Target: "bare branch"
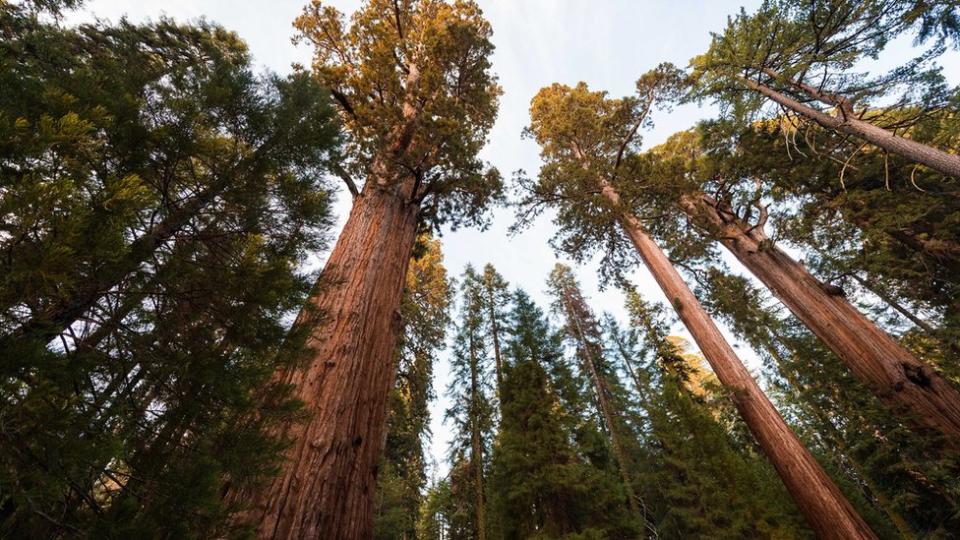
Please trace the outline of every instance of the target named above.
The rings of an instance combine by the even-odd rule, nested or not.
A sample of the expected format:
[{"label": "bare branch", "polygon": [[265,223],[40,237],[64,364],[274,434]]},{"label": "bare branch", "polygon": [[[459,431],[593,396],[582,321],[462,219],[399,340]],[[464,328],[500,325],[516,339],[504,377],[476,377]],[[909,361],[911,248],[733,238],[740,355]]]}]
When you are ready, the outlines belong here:
[{"label": "bare branch", "polygon": [[332,168],[336,175],[344,181],[353,199],[358,198],[361,194],[357,186],[346,170],[342,168],[339,164],[335,164]]},{"label": "bare branch", "polygon": [[356,118],[357,116],[355,112],[346,95],[341,92],[337,89],[331,88],[331,93],[336,101],[340,104],[344,111],[352,117]]},{"label": "bare branch", "polygon": [[623,155],[630,142],[635,136],[637,132],[647,117],[652,106],[653,100],[653,93],[652,90],[648,92],[646,104],[637,121],[621,143],[620,147],[619,147],[613,171],[614,175],[616,174],[622,161]]}]

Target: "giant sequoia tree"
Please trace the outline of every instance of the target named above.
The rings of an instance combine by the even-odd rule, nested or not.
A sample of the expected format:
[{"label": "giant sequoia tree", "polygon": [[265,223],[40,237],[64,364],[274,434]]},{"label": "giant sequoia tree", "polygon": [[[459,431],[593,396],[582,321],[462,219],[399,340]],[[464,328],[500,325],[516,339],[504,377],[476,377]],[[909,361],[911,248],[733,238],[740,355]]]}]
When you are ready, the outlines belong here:
[{"label": "giant sequoia tree", "polygon": [[622,168],[625,154],[636,150],[638,130],[650,121],[647,113],[658,97],[674,95],[678,90],[676,73],[667,66],[662,66],[638,81],[640,97],[608,101],[602,92],[592,92],[582,83],[573,88],[556,84],[541,90],[532,103],[530,132],[541,146],[544,163],[537,182],[523,182],[525,218],[547,205],[558,208],[559,247],[576,257],[584,257],[591,246],[607,246],[607,271],[616,274],[621,268],[610,266],[627,259],[626,243],[630,242],[647,266],[693,336],[722,383],[729,388],[737,408],[815,531],[825,537],[870,538],[874,535],[777,412],[721,334],[665,254],[645,230],[630,201],[622,199],[618,190],[623,182],[633,180],[625,177]]},{"label": "giant sequoia tree", "polygon": [[959,463],[955,452],[943,445],[941,439],[910,430],[877,398],[855,380],[819,341],[794,319],[781,317],[771,305],[776,301],[743,278],[714,270],[708,272],[704,285],[708,308],[731,323],[731,329],[757,351],[765,361],[772,384],[780,390],[780,401],[822,455],[829,458],[836,473],[861,489],[863,498],[880,510],[904,537],[941,534],[956,527],[957,500],[951,493],[955,488]]},{"label": "giant sequoia tree", "polygon": [[[501,180],[476,157],[495,118],[499,88],[490,70],[491,29],[474,2],[429,0],[368,0],[348,21],[335,9],[314,1],[295,23],[303,38],[315,46],[314,74],[334,94],[348,136],[345,162],[339,172],[355,200],[350,215],[326,264],[318,288],[295,325],[312,328],[308,343],[314,350],[299,368],[278,371],[276,381],[294,386],[296,395],[305,402],[310,418],[285,432],[292,442],[281,474],[266,488],[249,494],[253,507],[241,518],[255,525],[261,538],[317,537],[360,538],[369,537],[378,461],[383,446],[386,402],[395,369],[393,357],[400,323],[398,319],[405,274],[418,229],[481,222],[485,206],[500,193]],[[245,500],[247,493],[234,492],[235,500]]]},{"label": "giant sequoia tree", "polygon": [[[750,162],[742,146],[733,151],[724,151],[721,144],[713,145],[710,152],[703,151],[695,133],[684,133],[674,137],[666,144],[651,151],[643,168],[649,173],[632,190],[635,203],[644,207],[662,206],[672,189],[676,190],[677,207],[710,238],[720,243],[762,282],[816,335],[875,393],[896,408],[905,411],[912,423],[937,430],[956,441],[960,441],[960,392],[932,366],[917,357],[866,317],[836,287],[820,282],[808,269],[777,246],[766,230],[771,205],[761,202],[772,186],[764,187],[764,172],[755,167],[742,165]],[[660,201],[645,196],[643,188],[658,182],[663,189],[653,189]]]}]

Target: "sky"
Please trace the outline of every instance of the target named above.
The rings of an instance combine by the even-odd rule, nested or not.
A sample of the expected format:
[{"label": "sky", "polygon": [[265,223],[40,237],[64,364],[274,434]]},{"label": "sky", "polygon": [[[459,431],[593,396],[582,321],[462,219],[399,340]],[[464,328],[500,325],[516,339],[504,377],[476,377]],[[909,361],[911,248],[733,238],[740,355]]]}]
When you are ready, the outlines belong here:
[{"label": "sky", "polygon": [[[584,80],[593,89],[604,89],[616,97],[633,93],[636,78],[665,60],[682,67],[694,56],[706,50],[712,31],[722,31],[728,17],[744,6],[750,12],[760,0],[477,0],[493,27],[496,50],[491,63],[503,89],[498,118],[481,157],[497,167],[506,180],[519,168],[535,175],[540,165],[537,143],[520,137],[527,123],[530,99],[543,87],[556,82],[571,85]],[[294,46],[292,22],[307,0],[88,0],[83,9],[67,18],[68,22],[88,21],[95,17],[114,21],[125,15],[135,22],[167,15],[183,22],[204,17],[238,33],[248,44],[257,67],[282,74],[290,71],[292,63],[310,65],[311,51],[306,45]],[[480,267],[491,262],[512,286],[523,288],[546,308],[545,280],[557,260],[573,265],[594,310],[624,318],[623,298],[615,288],[601,290],[597,273],[598,259],[578,267],[555,255],[547,243],[552,234],[551,214],[544,215],[525,231],[512,237],[507,232],[514,219],[511,208],[494,209],[490,228],[483,232],[475,230],[444,231],[441,238],[449,274],[459,275],[467,263]],[[664,142],[670,134],[691,127],[699,120],[715,116],[714,107],[687,105],[654,117],[655,126],[643,134],[645,148]],[[440,398],[432,408],[432,454],[441,472],[446,470],[445,459],[450,432],[441,420],[448,401],[442,396],[450,377],[445,357],[436,367],[435,387]],[[646,270],[640,267],[632,272],[632,281],[648,300],[663,301],[664,297]],[[326,3],[350,14],[360,5],[359,0],[331,0]],[[909,44],[892,47],[887,63],[909,56]],[[736,348],[754,372],[760,367],[756,356],[744,347]],[[349,197],[341,196],[337,208],[340,226],[348,215]],[[960,62],[953,62],[947,77],[955,83],[960,77]],[[730,266],[742,273],[740,265],[728,259]],[[682,328],[674,328],[676,334],[688,336]]]}]

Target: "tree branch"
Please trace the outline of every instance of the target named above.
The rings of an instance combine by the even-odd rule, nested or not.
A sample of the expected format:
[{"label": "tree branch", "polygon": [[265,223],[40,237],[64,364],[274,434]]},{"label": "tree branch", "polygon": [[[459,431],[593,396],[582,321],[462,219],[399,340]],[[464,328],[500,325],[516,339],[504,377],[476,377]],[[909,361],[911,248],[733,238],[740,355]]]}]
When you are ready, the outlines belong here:
[{"label": "tree branch", "polygon": [[357,186],[346,170],[343,169],[339,164],[335,164],[332,168],[333,172],[344,181],[353,199],[357,198],[361,195]]},{"label": "tree branch", "polygon": [[357,116],[346,95],[336,89],[332,88],[331,87],[330,91],[336,101],[340,104],[344,111],[354,118],[358,117]]},{"label": "tree branch", "polygon": [[615,175],[622,161],[623,155],[627,147],[647,117],[653,102],[653,91],[648,92],[647,99],[645,106],[637,121],[624,139],[619,147],[613,171]]}]

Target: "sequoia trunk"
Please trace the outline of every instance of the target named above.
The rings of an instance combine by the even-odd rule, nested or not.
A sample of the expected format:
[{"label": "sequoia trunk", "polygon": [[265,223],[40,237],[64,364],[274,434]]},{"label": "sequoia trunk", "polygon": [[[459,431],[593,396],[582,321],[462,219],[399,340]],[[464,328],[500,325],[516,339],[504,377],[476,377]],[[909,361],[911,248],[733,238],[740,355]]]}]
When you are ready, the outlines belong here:
[{"label": "sequoia trunk", "polygon": [[[731,391],[731,398],[751,432],[776,470],[807,521],[819,538],[840,540],[877,538],[775,409],[664,253],[644,231],[636,217],[627,212],[620,212],[619,221],[657,282],[700,348],[722,384]],[[619,194],[610,184],[602,183],[602,193],[616,209],[620,204]]]},{"label": "sequoia trunk", "polygon": [[960,178],[960,156],[948,153],[919,142],[898,136],[884,129],[855,117],[852,112],[833,116],[803,104],[796,100],[769,87],[748,78],[742,78],[746,86],[784,107],[809,119],[826,128],[859,138],[889,152],[899,155],[947,175]]},{"label": "sequoia trunk", "polygon": [[960,444],[960,393],[933,368],[921,362],[857,310],[838,290],[830,289],[810,274],[803,265],[795,261],[771,242],[759,227],[752,227],[742,221],[728,208],[704,194],[683,197],[681,204],[686,212],[721,242],[746,267],[780,299],[800,321],[816,335],[850,368],[854,375],[870,387],[878,397],[907,413],[913,423],[940,431],[956,444]]},{"label": "sequoia trunk", "polygon": [[252,500],[253,507],[238,518],[255,525],[258,538],[282,539],[309,538],[365,539],[371,537],[377,466],[384,442],[386,400],[395,370],[394,356],[400,324],[399,312],[407,267],[417,230],[418,208],[409,198],[410,187],[403,183],[386,187],[369,180],[362,196],[356,199],[348,220],[323,271],[318,287],[296,324],[310,324],[314,327],[308,341],[310,360],[306,364],[277,374],[277,381],[293,386],[295,397],[304,401],[309,420],[289,427],[284,435],[293,441],[279,475],[255,494],[232,492],[227,497],[242,504]]}]

